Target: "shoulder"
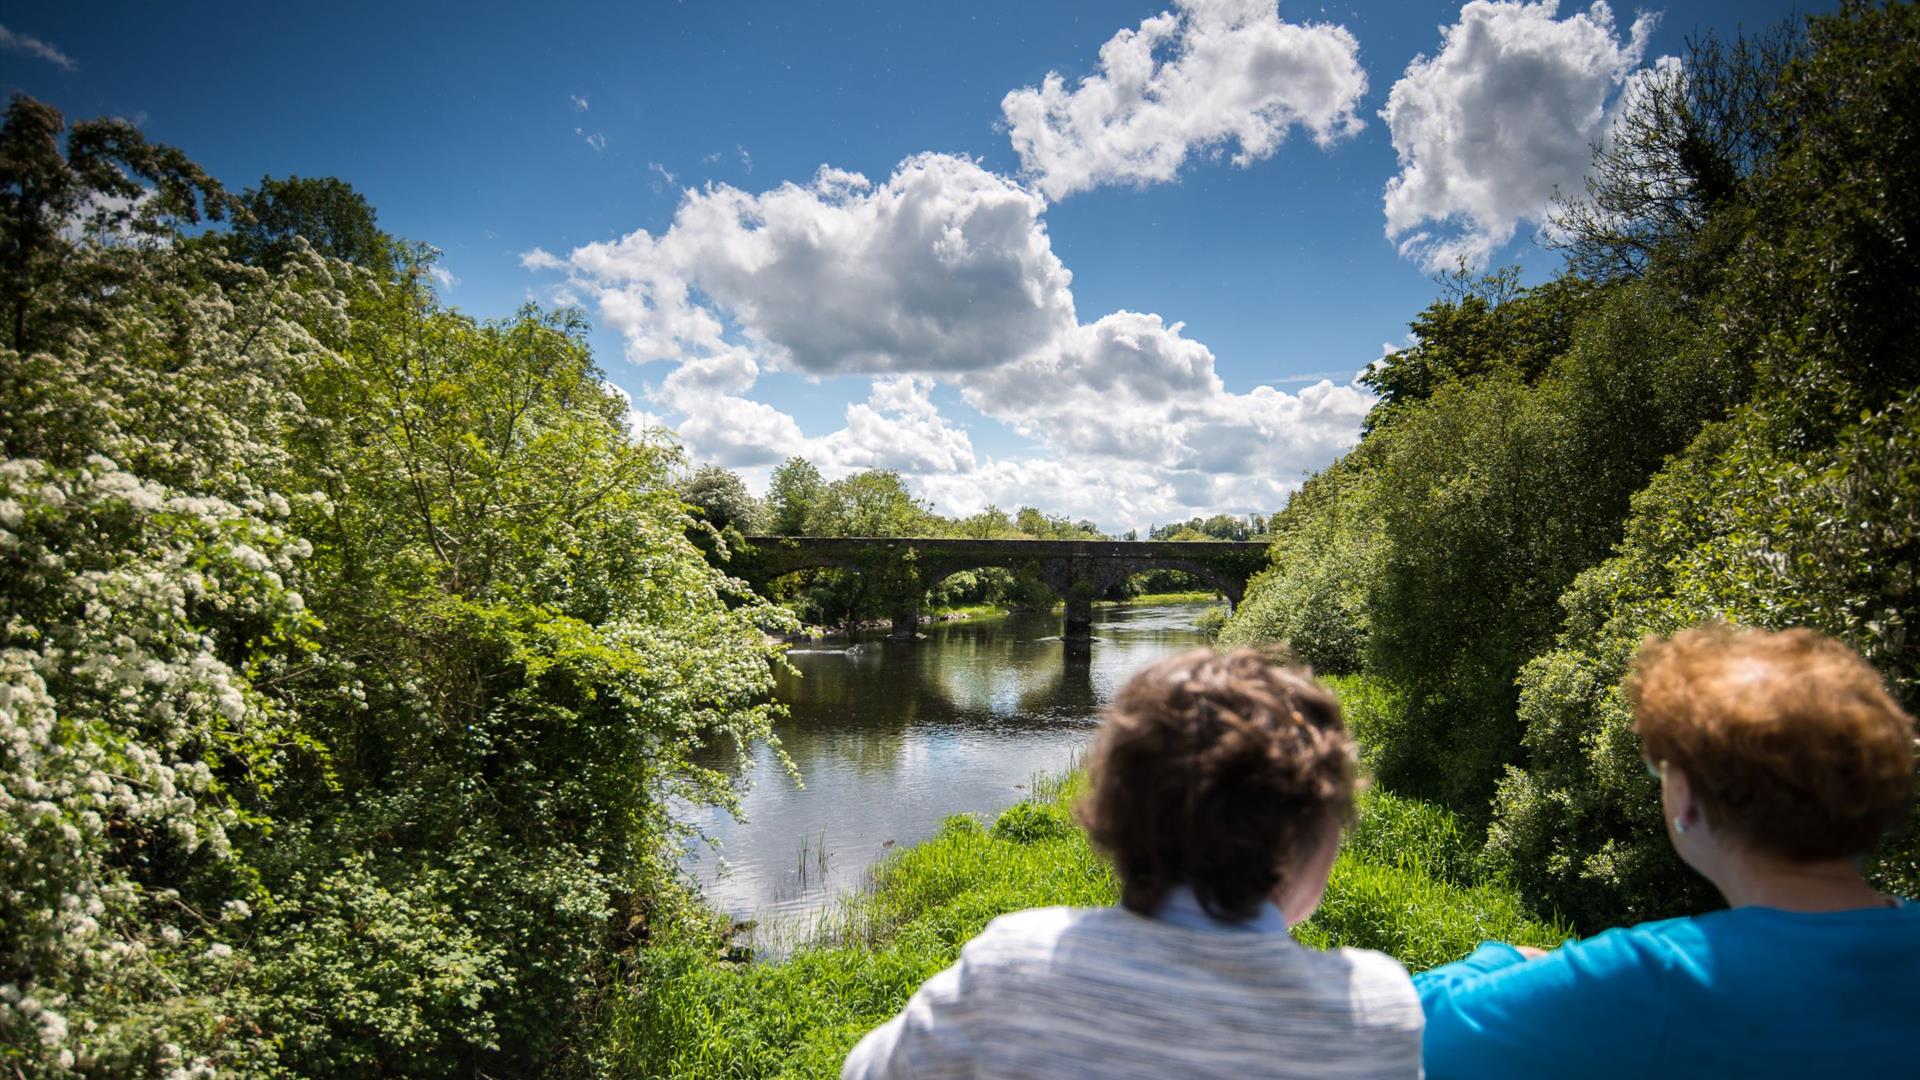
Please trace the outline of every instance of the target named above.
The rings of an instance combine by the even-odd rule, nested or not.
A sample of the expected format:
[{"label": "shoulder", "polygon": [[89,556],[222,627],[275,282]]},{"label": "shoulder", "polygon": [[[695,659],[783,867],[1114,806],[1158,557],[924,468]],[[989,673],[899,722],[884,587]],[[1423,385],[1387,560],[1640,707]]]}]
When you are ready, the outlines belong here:
[{"label": "shoulder", "polygon": [[1559,955],[1586,975],[1630,978],[1637,973],[1654,974],[1682,965],[1705,947],[1714,916],[1681,917],[1611,929],[1582,940],[1565,944],[1549,955]]},{"label": "shoulder", "polygon": [[1048,907],[1023,910],[996,917],[967,945],[969,949],[979,948],[983,950],[1012,949],[1050,944],[1100,913],[1100,909],[1064,907]]},{"label": "shoulder", "polygon": [[1088,932],[1120,933],[1119,927],[1106,925],[1113,921],[1106,910],[1068,907],[1050,907],[1024,910],[997,917],[962,948],[961,961],[975,967],[997,967],[1020,966],[1053,958],[1070,938],[1082,937]]},{"label": "shoulder", "polygon": [[1407,969],[1395,958],[1374,950],[1339,948],[1316,954],[1309,950],[1314,962],[1331,970],[1328,974],[1344,978],[1357,1021],[1366,1025],[1418,1031],[1422,1024],[1423,1012],[1419,996]]}]

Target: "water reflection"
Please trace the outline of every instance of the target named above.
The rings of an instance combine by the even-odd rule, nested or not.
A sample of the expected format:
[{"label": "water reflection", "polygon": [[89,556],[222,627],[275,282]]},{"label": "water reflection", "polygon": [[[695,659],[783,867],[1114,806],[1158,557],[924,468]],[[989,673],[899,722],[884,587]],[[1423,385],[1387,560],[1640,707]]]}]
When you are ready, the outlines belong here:
[{"label": "water reflection", "polygon": [[924,839],[948,814],[965,811],[993,814],[1017,799],[1036,774],[1066,769],[1097,723],[1099,709],[1127,674],[1160,655],[1205,641],[1194,623],[1206,604],[1118,608],[1097,614],[1092,644],[1070,646],[1060,639],[1058,615],[1020,614],[982,623],[930,626],[925,640],[910,644],[865,639],[853,645],[800,646],[789,654],[798,675],[782,677],[778,693],[792,713],[777,729],[806,786],[796,787],[765,748],[756,749],[745,778],[751,785],[744,802],[750,825],[710,810],[694,816],[694,824],[721,842],[720,852],[700,851],[690,864],[712,903],[736,917],[795,924],[827,906],[838,893],[861,885],[867,868],[891,846]]}]

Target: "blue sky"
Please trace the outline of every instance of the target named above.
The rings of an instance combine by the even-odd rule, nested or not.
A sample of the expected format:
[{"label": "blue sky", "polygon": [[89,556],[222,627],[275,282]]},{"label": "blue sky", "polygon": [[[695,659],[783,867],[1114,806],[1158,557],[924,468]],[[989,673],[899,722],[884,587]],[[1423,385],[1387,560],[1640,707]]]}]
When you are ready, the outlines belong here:
[{"label": "blue sky", "polygon": [[1273,4],[1268,0],[1045,4],[975,0],[966,4],[198,5],[185,15],[129,4],[11,4],[0,18],[0,81],[79,116],[127,116],[237,188],[268,174],[339,175],[369,197],[388,230],[441,248],[446,302],[490,318],[531,300],[582,305],[608,377],[634,397],[636,422],[675,427],[694,458],[733,466],[756,484],[788,453],[809,455],[830,473],[891,466],[945,513],[1030,503],[1117,529],[1216,511],[1267,511],[1354,440],[1368,401],[1352,375],[1404,338],[1407,321],[1436,294],[1431,269],[1460,257],[1550,274],[1558,257],[1533,241],[1547,191],[1578,183],[1580,161],[1622,95],[1699,30],[1764,26],[1789,11],[1787,3],[1675,3],[1641,9],[1517,3]]}]

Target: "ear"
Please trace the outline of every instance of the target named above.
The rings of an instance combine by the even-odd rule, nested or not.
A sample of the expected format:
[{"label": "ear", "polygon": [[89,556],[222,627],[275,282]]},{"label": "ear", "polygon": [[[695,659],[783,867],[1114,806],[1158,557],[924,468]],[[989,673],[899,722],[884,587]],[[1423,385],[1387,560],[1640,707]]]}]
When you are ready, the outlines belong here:
[{"label": "ear", "polygon": [[1663,771],[1663,806],[1670,821],[1677,827],[1691,828],[1703,824],[1704,818],[1695,800],[1690,779],[1683,769],[1668,763]]}]

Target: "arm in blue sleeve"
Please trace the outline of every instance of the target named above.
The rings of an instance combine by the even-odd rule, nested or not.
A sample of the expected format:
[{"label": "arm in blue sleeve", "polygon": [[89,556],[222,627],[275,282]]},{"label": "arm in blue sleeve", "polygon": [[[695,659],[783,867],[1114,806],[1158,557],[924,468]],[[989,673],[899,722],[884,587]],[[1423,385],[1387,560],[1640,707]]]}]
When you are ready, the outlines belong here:
[{"label": "arm in blue sleeve", "polygon": [[1664,1010],[1658,1006],[1658,964],[1643,945],[1624,932],[1613,931],[1528,961],[1510,946],[1485,945],[1463,961],[1424,973],[1415,980],[1426,1014],[1422,1059],[1428,1080],[1468,1077],[1488,1078],[1615,1076],[1639,1075],[1650,1064]]},{"label": "arm in blue sleeve", "polygon": [[1414,980],[1424,1005],[1428,996],[1441,991],[1455,983],[1525,962],[1525,956],[1515,947],[1505,942],[1482,942],[1472,953],[1458,961],[1431,969],[1416,976]]}]

